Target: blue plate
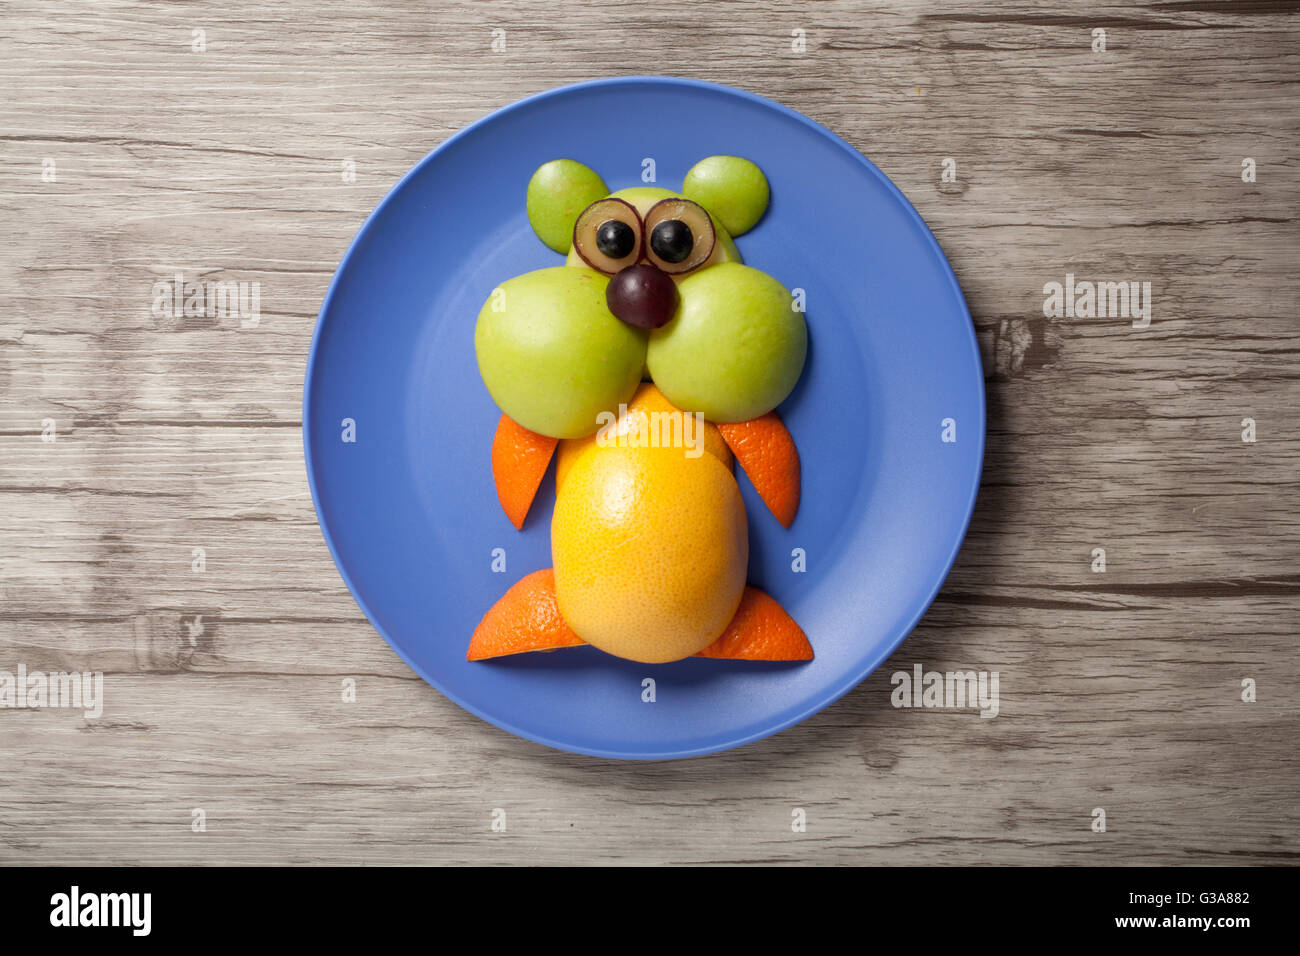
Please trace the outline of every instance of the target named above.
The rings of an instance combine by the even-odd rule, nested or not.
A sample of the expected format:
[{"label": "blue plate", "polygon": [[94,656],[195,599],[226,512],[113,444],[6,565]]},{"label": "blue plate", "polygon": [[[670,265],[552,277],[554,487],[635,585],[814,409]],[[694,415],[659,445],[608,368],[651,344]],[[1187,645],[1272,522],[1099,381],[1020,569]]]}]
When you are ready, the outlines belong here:
[{"label": "blue plate", "polygon": [[[983,374],[972,324],[953,271],[923,221],[894,185],[844,140],[796,112],[750,93],[697,81],[634,76],[554,89],[499,110],[448,139],[413,168],[372,213],[344,257],[322,306],[308,362],[303,413],[306,463],[320,524],[341,574],[369,620],[414,671],[459,705],[509,732],[564,750],[615,758],[666,759],[725,750],[782,730],[822,709],[859,683],[896,648],[933,600],[959,549],[976,498],[984,440]],[[466,644],[481,615],[521,576],[550,565],[549,526],[554,500],[553,476],[547,476],[522,533],[512,528],[497,502],[490,467],[490,445],[499,413],[479,377],[472,344],[476,315],[493,288],[509,277],[563,262],[534,236],[525,216],[525,185],[537,165],[568,156],[593,167],[613,189],[642,184],[643,160],[653,158],[657,185],[677,190],[693,163],[710,154],[744,155],[761,166],[771,183],[772,203],[760,225],[737,241],[746,262],[805,292],[811,349],[801,383],[780,409],[803,460],[803,502],[791,530],[777,524],[738,469],[751,529],[750,582],[773,595],[805,629],[817,658],[803,665],[690,659],[665,666],[621,661],[589,647],[475,663],[465,661]],[[507,572],[492,571],[494,549],[504,549]],[[644,679],[655,680],[654,702],[643,701]]]}]

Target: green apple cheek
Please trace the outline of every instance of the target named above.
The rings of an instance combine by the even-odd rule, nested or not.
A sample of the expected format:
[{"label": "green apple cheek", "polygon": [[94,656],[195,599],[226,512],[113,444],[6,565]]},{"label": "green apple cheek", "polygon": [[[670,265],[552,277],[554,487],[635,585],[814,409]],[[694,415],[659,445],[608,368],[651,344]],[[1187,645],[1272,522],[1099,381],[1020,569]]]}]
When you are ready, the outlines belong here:
[{"label": "green apple cheek", "polygon": [[604,298],[608,279],[595,271],[560,266],[531,272],[506,281],[491,295],[479,313],[475,333],[475,348],[481,376],[495,402],[505,414],[524,427],[555,438],[577,438],[596,431],[598,413],[617,409],[618,404],[630,398],[641,380],[646,354],[646,334],[621,322],[609,312]]},{"label": "green apple cheek", "polygon": [[791,393],[801,374],[807,350],[807,332],[802,313],[794,310],[790,293],[775,279],[756,269],[733,263],[722,263],[689,275],[678,284],[681,301],[676,317],[650,335],[646,364],[655,384],[674,405],[689,411],[700,411],[713,422],[739,422],[756,418],[772,410]]}]

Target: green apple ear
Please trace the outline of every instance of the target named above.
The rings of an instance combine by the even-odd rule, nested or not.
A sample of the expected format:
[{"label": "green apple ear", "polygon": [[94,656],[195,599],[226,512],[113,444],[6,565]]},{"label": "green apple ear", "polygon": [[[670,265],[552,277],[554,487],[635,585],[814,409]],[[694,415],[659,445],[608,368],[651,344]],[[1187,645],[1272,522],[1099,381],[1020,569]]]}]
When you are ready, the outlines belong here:
[{"label": "green apple ear", "polygon": [[554,251],[567,255],[571,247],[574,224],[580,213],[591,203],[608,195],[610,191],[599,175],[583,164],[571,159],[557,159],[546,163],[537,169],[528,183],[526,199],[527,214],[531,225],[540,239]]},{"label": "green apple ear", "polygon": [[731,236],[738,236],[748,231],[760,220],[768,205],[770,193],[767,181],[759,167],[749,160],[733,156],[718,155],[705,158],[696,164],[686,175],[682,190],[683,196],[702,205],[719,221]]}]

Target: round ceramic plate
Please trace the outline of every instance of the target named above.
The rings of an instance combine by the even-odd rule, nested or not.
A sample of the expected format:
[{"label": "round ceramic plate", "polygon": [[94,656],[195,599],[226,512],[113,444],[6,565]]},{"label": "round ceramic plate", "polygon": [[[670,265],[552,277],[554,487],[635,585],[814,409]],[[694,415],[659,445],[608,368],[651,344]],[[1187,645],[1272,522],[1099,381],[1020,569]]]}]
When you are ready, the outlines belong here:
[{"label": "round ceramic plate", "polygon": [[[940,588],[962,541],[978,488],[984,437],[983,375],[972,323],[952,270],[921,218],[887,178],[844,140],[803,116],[764,98],[722,86],[671,78],[618,78],[559,88],[502,108],[453,136],[417,164],[375,209],[348,250],[324,301],[308,362],[303,413],[307,469],[320,523],[343,578],[375,628],[415,671],[454,702],[505,730],[555,748],[607,757],[661,759],[722,751],[785,729],[834,702],[876,668],[912,629]],[[489,450],[500,413],[478,375],[473,343],[476,316],[494,287],[512,276],[563,262],[536,238],[525,216],[525,187],[534,169],[547,160],[569,156],[595,169],[613,190],[642,183],[652,164],[655,185],[677,190],[692,164],[713,153],[746,156],[761,166],[771,184],[772,202],[760,225],[736,241],[746,262],[805,294],[810,354],[799,385],[779,410],[801,452],[803,501],[791,529],[780,527],[737,468],[750,523],[749,582],[774,596],[806,631],[816,660],[795,664],[689,659],[665,666],[622,661],[589,647],[469,663],[466,645],[480,617],[518,578],[550,564],[549,524],[554,502],[553,466],[520,533],[497,504]],[[645,678],[655,680],[653,703],[642,698]]]}]

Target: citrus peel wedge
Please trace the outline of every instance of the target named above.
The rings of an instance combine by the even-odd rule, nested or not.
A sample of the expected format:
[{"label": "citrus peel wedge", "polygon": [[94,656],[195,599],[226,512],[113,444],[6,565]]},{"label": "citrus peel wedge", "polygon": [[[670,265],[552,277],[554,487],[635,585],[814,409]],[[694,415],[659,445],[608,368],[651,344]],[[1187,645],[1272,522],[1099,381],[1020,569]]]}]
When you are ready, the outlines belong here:
[{"label": "citrus peel wedge", "polygon": [[799,507],[801,488],[801,467],[798,452],[791,434],[775,412],[770,412],[758,418],[743,422],[718,424],[718,429],[763,501],[784,527],[789,528]]},{"label": "citrus peel wedge", "polygon": [[720,659],[782,661],[805,661],[814,659],[813,649],[802,629],[776,600],[757,588],[746,587],[737,613],[722,635],[706,648],[694,656]]},{"label": "citrus peel wedge", "polygon": [[486,613],[475,630],[467,650],[467,660],[474,661],[533,651],[550,650],[584,644],[563,619],[556,603],[553,570],[548,568],[530,573],[512,586]]},{"label": "citrus peel wedge", "polygon": [[529,509],[556,449],[558,439],[539,434],[524,427],[503,414],[499,422],[493,441],[491,454],[493,475],[498,498],[505,513],[516,529],[521,530]]}]

